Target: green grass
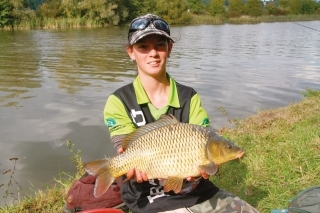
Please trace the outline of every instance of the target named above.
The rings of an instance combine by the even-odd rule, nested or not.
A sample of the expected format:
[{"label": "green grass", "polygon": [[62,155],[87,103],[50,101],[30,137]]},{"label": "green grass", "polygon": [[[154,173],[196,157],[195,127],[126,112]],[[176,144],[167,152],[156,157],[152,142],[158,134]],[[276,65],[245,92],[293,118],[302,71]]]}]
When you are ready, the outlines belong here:
[{"label": "green grass", "polygon": [[[216,185],[237,195],[259,209],[263,213],[270,213],[271,209],[282,208],[286,207],[289,199],[293,198],[300,191],[308,187],[319,184],[320,170],[320,91],[311,90],[307,90],[302,94],[306,97],[300,102],[291,104],[286,107],[275,109],[262,111],[243,120],[237,121],[234,128],[222,128],[219,133],[240,145],[246,152],[245,156],[240,160],[235,160],[220,166],[218,174],[210,178]],[[80,151],[75,152],[72,143],[67,142],[69,149],[73,154],[72,160],[75,162],[78,169],[78,173],[74,175],[63,174],[59,180],[56,180],[56,185],[44,191],[40,190],[35,190],[35,194],[27,197],[14,206],[10,206],[0,207],[0,212],[8,212],[12,213],[19,212],[61,212],[61,209],[64,204],[64,197],[72,182],[83,173]]]},{"label": "green grass", "polygon": [[319,184],[320,170],[320,91],[315,91],[309,90],[303,94],[307,97],[299,103],[292,104],[287,107],[277,109],[262,111],[257,114],[252,116],[237,123],[235,129],[222,129],[220,133],[239,144],[246,152],[245,157],[239,161],[234,161],[221,166],[219,174],[211,179],[214,183],[223,188],[236,194],[258,208],[262,212],[270,212],[271,209],[286,207],[289,199],[294,197],[295,194],[307,187]]}]

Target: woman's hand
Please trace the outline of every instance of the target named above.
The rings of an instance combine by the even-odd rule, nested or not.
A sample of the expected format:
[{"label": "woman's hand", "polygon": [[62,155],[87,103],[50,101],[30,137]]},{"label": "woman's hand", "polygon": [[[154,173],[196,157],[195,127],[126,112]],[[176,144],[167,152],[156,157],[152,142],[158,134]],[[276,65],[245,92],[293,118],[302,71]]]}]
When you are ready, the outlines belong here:
[{"label": "woman's hand", "polygon": [[[136,170],[133,168],[132,168],[128,171],[126,181],[130,180],[131,179],[136,179],[137,182],[140,183],[144,181],[147,181],[148,179],[148,177],[146,173],[138,170]],[[125,148],[121,146],[118,150],[119,155],[120,154],[124,152],[125,150]]]},{"label": "woman's hand", "polygon": [[144,181],[147,181],[148,179],[148,177],[146,173],[138,170],[136,170],[133,168],[132,168],[128,171],[127,176],[127,180],[133,179],[135,178],[138,183],[140,183]]},{"label": "woman's hand", "polygon": [[118,151],[118,154],[122,154],[124,151],[125,150],[123,146],[122,146],[118,149],[117,153]]}]

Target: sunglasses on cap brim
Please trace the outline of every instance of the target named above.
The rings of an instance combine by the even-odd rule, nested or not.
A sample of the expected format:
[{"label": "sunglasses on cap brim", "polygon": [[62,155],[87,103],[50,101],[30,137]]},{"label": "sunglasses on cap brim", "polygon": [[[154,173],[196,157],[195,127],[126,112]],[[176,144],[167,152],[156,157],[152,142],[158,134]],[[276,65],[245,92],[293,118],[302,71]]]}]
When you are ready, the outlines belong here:
[{"label": "sunglasses on cap brim", "polygon": [[147,28],[151,22],[152,24],[153,22],[154,27],[159,30],[161,30],[165,32],[169,35],[170,35],[170,28],[168,24],[168,23],[161,19],[153,18],[139,18],[137,19],[132,21],[129,28],[129,33],[132,32],[139,30],[143,30]]}]

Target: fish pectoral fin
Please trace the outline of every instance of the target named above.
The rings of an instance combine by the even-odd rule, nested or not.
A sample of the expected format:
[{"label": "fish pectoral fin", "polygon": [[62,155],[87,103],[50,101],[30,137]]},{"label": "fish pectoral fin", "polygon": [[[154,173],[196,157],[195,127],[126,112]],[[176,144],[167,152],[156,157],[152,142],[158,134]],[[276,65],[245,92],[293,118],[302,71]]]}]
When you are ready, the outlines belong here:
[{"label": "fish pectoral fin", "polygon": [[104,169],[109,167],[109,160],[108,158],[104,158],[104,159],[95,160],[88,162],[84,164],[84,169],[90,174],[96,176],[104,170]]},{"label": "fish pectoral fin", "polygon": [[210,162],[209,164],[205,165],[200,165],[199,168],[200,169],[207,173],[207,174],[212,175],[216,174],[218,170],[218,165],[214,164],[216,163]]},{"label": "fish pectoral fin", "polygon": [[100,174],[97,177],[95,184],[94,192],[94,196],[97,198],[103,195],[108,189],[113,182],[114,182],[115,178],[113,178],[108,172],[104,172]]},{"label": "fish pectoral fin", "polygon": [[164,191],[167,192],[171,190],[172,190],[176,193],[177,193],[182,190],[181,189],[183,184],[183,178],[177,177],[169,177],[167,178],[169,179],[165,180],[164,185]]},{"label": "fish pectoral fin", "polygon": [[103,195],[114,181],[115,179],[110,172],[109,163],[109,159],[103,159],[99,160],[95,160],[84,164],[84,167],[87,172],[91,175],[93,175],[97,177],[96,179],[94,191],[94,196],[97,198]]}]

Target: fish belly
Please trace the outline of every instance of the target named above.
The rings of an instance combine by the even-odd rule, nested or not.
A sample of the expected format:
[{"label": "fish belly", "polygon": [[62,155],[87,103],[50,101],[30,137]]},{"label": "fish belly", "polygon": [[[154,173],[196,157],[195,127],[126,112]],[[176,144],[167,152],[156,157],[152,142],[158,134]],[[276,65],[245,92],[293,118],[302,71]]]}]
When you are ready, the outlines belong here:
[{"label": "fish belly", "polygon": [[113,170],[112,172],[115,177],[120,176],[127,173],[130,168],[134,168],[138,170],[146,172],[150,179],[158,178],[179,177],[183,178],[191,176],[199,176],[198,166],[205,164],[208,160],[206,158],[206,142],[207,140],[203,132],[199,131],[198,129],[181,123],[176,125],[157,129],[139,138],[130,145],[125,152],[114,159],[112,164]]}]

